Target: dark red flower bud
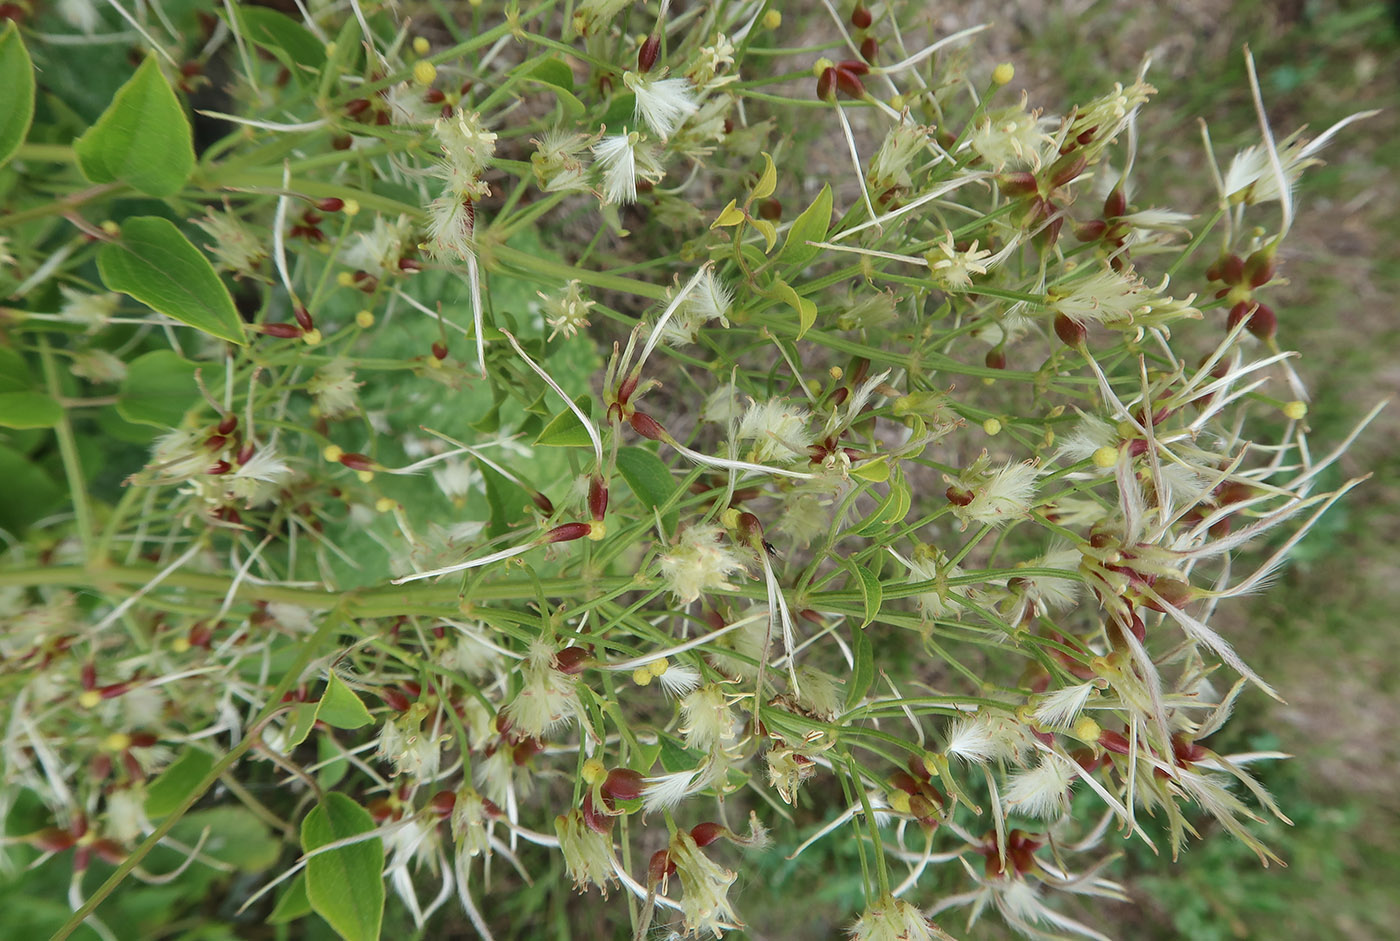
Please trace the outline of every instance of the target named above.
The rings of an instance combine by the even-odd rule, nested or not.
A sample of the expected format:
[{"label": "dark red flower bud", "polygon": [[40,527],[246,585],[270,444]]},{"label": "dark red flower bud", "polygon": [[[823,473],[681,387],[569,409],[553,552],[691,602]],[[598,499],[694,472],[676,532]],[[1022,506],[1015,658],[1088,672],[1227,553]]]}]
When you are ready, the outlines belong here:
[{"label": "dark red flower bud", "polygon": [[634,411],[629,418],[629,423],[635,432],[644,437],[653,440],[664,440],[669,436],[661,424],[649,416],[638,411]]},{"label": "dark red flower bud", "polygon": [[650,860],[648,866],[649,885],[659,885],[663,879],[676,871],[676,865],[671,861],[668,849],[655,851]]},{"label": "dark red flower bud", "polygon": [[974,500],[975,494],[971,491],[961,487],[955,484],[948,487],[944,493],[949,502],[957,506],[966,507]]},{"label": "dark red flower bud", "polygon": [[609,796],[619,800],[636,800],[642,796],[644,780],[641,774],[633,770],[622,768],[618,768],[610,771],[602,785],[602,791]]},{"label": "dark red flower bud", "polygon": [[35,847],[45,852],[54,853],[60,852],[73,846],[77,839],[75,835],[66,830],[53,827],[48,827],[35,832],[26,837],[26,842]]},{"label": "dark red flower bud", "polygon": [[1102,747],[1107,751],[1122,755],[1129,755],[1131,748],[1129,740],[1120,733],[1108,730],[1101,730],[1097,742]]},{"label": "dark red flower bud", "polygon": [[1101,239],[1107,230],[1107,223],[1100,219],[1096,219],[1083,223],[1076,223],[1074,227],[1074,234],[1076,239],[1081,242],[1092,242]]},{"label": "dark red flower bud", "polygon": [[588,649],[578,646],[570,646],[562,649],[555,655],[555,667],[561,672],[567,674],[576,674],[582,671],[590,657]]},{"label": "dark red flower bud", "polygon": [[1242,321],[1248,320],[1246,328],[1250,333],[1263,340],[1271,339],[1275,335],[1277,328],[1277,318],[1272,309],[1266,305],[1255,302],[1241,301],[1232,307],[1227,322],[1228,328],[1232,330]]},{"label": "dark red flower bud", "polygon": [[301,336],[303,332],[301,328],[293,323],[278,322],[254,325],[254,329],[266,335],[286,339],[295,338]]},{"label": "dark red flower bud", "polygon": [[1251,287],[1259,287],[1271,280],[1276,272],[1276,262],[1273,252],[1268,249],[1261,249],[1251,254],[1246,260],[1242,270],[1242,275],[1248,282]]},{"label": "dark red flower bud", "polygon": [[[841,93],[850,98],[859,100],[864,98],[866,93],[863,84],[857,76],[868,72],[868,67],[864,62],[844,62],[835,69],[835,82],[837,90]],[[860,66],[859,70],[849,67],[853,65]]]},{"label": "dark red flower bud", "polygon": [[597,807],[593,799],[592,792],[590,791],[585,793],[581,803],[581,811],[584,823],[590,830],[600,834],[607,834],[611,832],[613,821],[613,817]]},{"label": "dark red flower bud", "polygon": [[690,835],[698,847],[708,846],[729,832],[725,827],[718,823],[712,822],[704,822],[692,828]]},{"label": "dark red flower bud", "polygon": [[546,516],[552,515],[555,511],[554,506],[547,496],[539,492],[534,492],[531,496],[532,501],[537,508]]},{"label": "dark red flower bud", "polygon": [[217,426],[217,432],[221,435],[228,435],[232,433],[237,426],[238,422],[236,415],[230,413],[223,416]]},{"label": "dark red flower bud", "polygon": [[864,4],[858,2],[851,13],[850,20],[851,24],[857,29],[866,30],[871,26],[873,19],[871,12]]},{"label": "dark red flower bud", "polygon": [[1007,365],[1007,360],[1004,351],[997,349],[993,349],[988,351],[985,357],[985,365],[989,368],[1001,370],[1005,369]]},{"label": "dark red flower bud", "polygon": [[450,816],[455,806],[456,800],[456,794],[448,789],[435,794],[430,798],[429,806],[434,814],[440,818],[446,818]]},{"label": "dark red flower bud", "polygon": [[836,69],[846,71],[850,73],[854,76],[860,76],[868,74],[869,70],[868,64],[857,60],[844,60],[836,64]]},{"label": "dark red flower bud", "polygon": [[205,474],[212,476],[219,476],[227,473],[232,469],[232,465],[227,460],[220,460],[206,468]]},{"label": "dark red flower bud", "polygon": [[297,304],[294,308],[294,316],[298,324],[302,330],[307,331],[314,329],[314,322],[310,313],[303,305]]},{"label": "dark red flower bud", "polygon": [[550,544],[571,541],[588,537],[592,531],[592,523],[575,522],[558,525],[545,534],[543,542]]},{"label": "dark red flower bud", "polygon": [[1244,262],[1238,255],[1230,254],[1224,260],[1221,271],[1221,280],[1227,284],[1238,284],[1242,282],[1244,277]]},{"label": "dark red flower bud", "polygon": [[130,734],[130,745],[136,747],[144,747],[148,748],[154,746],[159,742],[159,738],[155,734],[148,732],[139,732]]},{"label": "dark red flower bud", "polygon": [[770,197],[761,202],[758,208],[758,214],[760,218],[769,221],[775,222],[781,219],[782,215],[782,206],[779,200]]},{"label": "dark red flower bud", "polygon": [[1103,215],[1105,219],[1115,219],[1124,215],[1127,210],[1127,202],[1125,194],[1120,186],[1115,186],[1106,199],[1103,208]]},{"label": "dark red flower bud", "polygon": [[435,359],[440,361],[445,360],[448,354],[448,349],[445,343],[436,340],[431,346],[431,354]]},{"label": "dark red flower bud", "polygon": [[401,258],[398,263],[398,267],[402,272],[412,274],[422,271],[422,264],[415,259],[405,258]]},{"label": "dark red flower bud", "polygon": [[639,49],[638,56],[638,70],[643,73],[649,72],[656,64],[661,46],[661,40],[659,35],[654,34],[647,37]]},{"label": "dark red flower bud", "polygon": [[596,521],[603,521],[607,510],[609,501],[609,491],[606,481],[599,475],[594,475],[590,478],[588,493],[588,505],[592,519]]},{"label": "dark red flower bud", "polygon": [[878,42],[874,36],[867,36],[861,41],[859,49],[860,53],[863,59],[868,62],[873,62],[878,53]]},{"label": "dark red flower bud", "polygon": [[1087,337],[1087,329],[1084,324],[1062,313],[1058,313],[1054,319],[1054,329],[1056,334],[1066,345],[1076,348],[1085,342]]},{"label": "dark red flower bud", "polygon": [[204,448],[212,453],[217,453],[223,450],[228,444],[228,440],[224,435],[212,435],[205,439],[204,444]]},{"label": "dark red flower bud", "polygon": [[1081,154],[1071,158],[1063,158],[1051,166],[1049,173],[1049,180],[1052,187],[1064,186],[1078,177],[1087,166],[1087,158]]},{"label": "dark red flower bud", "polygon": [[337,151],[342,151],[350,149],[353,145],[353,139],[351,135],[347,134],[339,135],[332,138],[332,148]]},{"label": "dark red flower bud", "polygon": [[1030,195],[1038,192],[1038,182],[1034,174],[1028,171],[1012,171],[1001,174],[997,177],[997,182],[1003,193],[1009,196],[1021,196]]},{"label": "dark red flower bud", "polygon": [[345,112],[348,116],[357,117],[370,107],[371,103],[368,99],[358,98],[345,103]]},{"label": "dark red flower bud", "polygon": [[435,88],[430,88],[425,91],[423,98],[424,102],[430,104],[439,104],[445,101],[445,94],[441,89]]},{"label": "dark red flower bud", "polygon": [[528,738],[514,746],[512,754],[513,763],[517,766],[522,766],[543,750],[543,743],[537,739]]},{"label": "dark red flower bud", "polygon": [[360,453],[352,452],[345,452],[339,456],[338,461],[343,465],[350,469],[357,471],[372,471],[375,467],[373,460],[368,456]]},{"label": "dark red flower bud", "polygon": [[905,792],[911,795],[921,792],[920,782],[910,774],[904,771],[897,771],[890,779],[890,784],[897,789]]},{"label": "dark red flower bud", "polygon": [[835,67],[827,67],[818,77],[816,93],[819,100],[828,101],[834,100],[835,71]]},{"label": "dark red flower bud", "polygon": [[1204,747],[1193,742],[1188,742],[1178,737],[1174,736],[1172,740],[1172,748],[1174,757],[1181,763],[1189,764],[1199,762],[1207,756],[1208,750]]},{"label": "dark red flower bud", "polygon": [[398,689],[386,686],[378,691],[380,698],[392,709],[397,712],[406,712],[410,707],[411,703],[408,697]]}]

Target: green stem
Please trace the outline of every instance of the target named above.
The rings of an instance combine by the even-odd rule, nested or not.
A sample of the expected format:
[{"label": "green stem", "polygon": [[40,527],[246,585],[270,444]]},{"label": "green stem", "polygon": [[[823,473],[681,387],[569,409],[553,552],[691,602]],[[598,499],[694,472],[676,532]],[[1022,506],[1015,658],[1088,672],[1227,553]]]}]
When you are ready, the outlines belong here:
[{"label": "green stem", "polygon": [[[93,559],[93,527],[86,485],[67,409],[62,412],[55,430],[58,440],[61,459],[72,499],[77,529],[87,559]],[[44,375],[49,394],[56,399],[60,398],[61,390],[51,348],[45,335],[39,333],[38,338]]]}]

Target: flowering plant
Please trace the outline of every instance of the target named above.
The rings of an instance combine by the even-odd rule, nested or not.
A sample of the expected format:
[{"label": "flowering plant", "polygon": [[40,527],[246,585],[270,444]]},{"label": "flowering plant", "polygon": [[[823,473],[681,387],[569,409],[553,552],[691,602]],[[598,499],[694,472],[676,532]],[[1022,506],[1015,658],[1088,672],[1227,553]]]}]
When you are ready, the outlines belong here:
[{"label": "flowering plant", "polygon": [[[122,885],[254,875],[223,887],[241,916],[279,924],[315,916],[346,938],[378,938],[387,915],[423,927],[455,905],[484,938],[506,918],[498,892],[555,866],[639,939],[655,927],[714,937],[744,926],[740,873],[775,847],[799,862],[844,830],[855,841],[866,905],[849,916],[857,939],[945,938],[940,912],[992,910],[1024,935],[1104,937],[1056,896],[1124,897],[1108,868],[1116,842],[1142,840],[1175,857],[1208,818],[1270,862],[1252,823],[1282,813],[1249,768],[1280,753],[1219,754],[1210,740],[1247,695],[1277,695],[1210,622],[1219,602],[1265,588],[1311,524],[1358,481],[1322,488],[1350,437],[1315,453],[1284,314],[1269,307],[1298,178],[1336,131],[1275,139],[1250,65],[1261,141],[1230,159],[1202,216],[1150,207],[1135,184],[1155,154],[1135,123],[1154,91],[1146,73],[1056,114],[968,55],[976,28],[918,43],[897,7],[847,9],[816,45],[794,46],[770,4],[632,5],[615,0],[409,9],[354,0],[297,5],[297,17],[243,4],[126,5],[1,5],[0,74],[14,92],[0,106],[0,465],[9,484],[0,583],[5,814],[35,822],[7,843],[36,862],[71,851],[70,915],[56,931],[120,936],[98,907]],[[61,38],[93,41],[129,29],[139,63],[97,113],[36,95],[36,71],[66,69]]]}]

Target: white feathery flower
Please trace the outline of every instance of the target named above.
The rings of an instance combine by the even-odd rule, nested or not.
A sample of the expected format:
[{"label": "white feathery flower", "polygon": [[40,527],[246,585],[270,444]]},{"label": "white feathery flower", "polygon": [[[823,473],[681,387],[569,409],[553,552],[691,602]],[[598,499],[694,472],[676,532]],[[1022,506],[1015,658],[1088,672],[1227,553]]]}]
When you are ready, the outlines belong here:
[{"label": "white feathery flower", "polygon": [[1046,753],[1035,767],[1011,775],[1002,796],[1003,807],[1006,812],[1044,819],[1056,819],[1068,811],[1072,786],[1076,778],[1068,760]]},{"label": "white feathery flower", "polygon": [[680,730],[684,736],[687,747],[709,752],[735,739],[736,718],[721,687],[711,684],[699,688],[685,695],[681,702],[682,724]]},{"label": "white feathery flower", "polygon": [[880,195],[909,189],[912,184],[911,167],[917,167],[919,159],[925,155],[932,128],[910,123],[901,123],[890,129],[872,159],[866,177],[871,193]]},{"label": "white feathery flower", "polygon": [[314,397],[319,416],[332,421],[358,410],[357,389],[362,383],[354,382],[354,373],[349,361],[337,359],[318,369],[307,384],[307,391]]},{"label": "white feathery flower", "polygon": [[686,78],[671,78],[655,79],[628,70],[623,77],[624,83],[635,95],[635,117],[648,126],[662,140],[668,138],[683,121],[698,110],[692,86]]},{"label": "white feathery flower", "polygon": [[455,459],[447,459],[434,466],[431,473],[435,483],[445,496],[459,506],[472,491],[483,488],[483,479],[481,473],[468,462]]},{"label": "white feathery flower", "polygon": [[485,803],[481,795],[471,787],[464,786],[457,792],[450,819],[450,829],[458,845],[457,854],[468,858],[490,854],[490,847]]},{"label": "white feathery flower", "polygon": [[256,449],[247,462],[237,466],[225,480],[230,493],[251,508],[265,503],[278,493],[291,476],[291,470],[278,454],[274,444],[269,443]]},{"label": "white feathery flower", "polygon": [[451,117],[438,119],[434,124],[434,134],[445,158],[464,178],[474,179],[480,176],[489,165],[495,151],[496,134],[485,129],[482,125],[480,113],[470,113],[458,108]]},{"label": "white feathery flower", "polygon": [[[1070,463],[1077,463],[1093,458],[1095,453],[1106,447],[1117,448],[1119,441],[1119,432],[1113,424],[1098,416],[1080,412],[1080,419],[1070,431],[1056,438],[1056,459],[1063,459]],[[1092,473],[1104,474],[1113,472],[1111,467],[1093,467]]]},{"label": "white feathery flower", "polygon": [[409,82],[400,82],[384,90],[383,100],[387,106],[391,122],[395,126],[428,124],[439,111],[438,107],[426,101],[419,87]]},{"label": "white feathery flower", "polygon": [[56,9],[59,16],[66,22],[83,33],[91,36],[101,24],[101,16],[94,0],[57,0]]},{"label": "white feathery flower", "polygon": [[705,421],[726,425],[732,421],[737,420],[743,411],[737,388],[731,383],[725,383],[708,395],[702,408],[701,418]]},{"label": "white feathery flower", "polygon": [[950,731],[948,744],[944,750],[945,754],[973,763],[983,763],[995,760],[1017,760],[1032,747],[1032,741],[1026,730],[1010,717],[985,713],[957,721]]},{"label": "white feathery flower", "polygon": [[591,147],[603,176],[604,202],[609,204],[624,205],[637,202],[637,183],[639,179],[654,183],[659,181],[663,175],[650,144],[642,141],[638,132],[625,133],[603,138]]},{"label": "white feathery flower", "polygon": [[120,296],[114,293],[93,293],[74,289],[64,285],[58,285],[63,299],[59,312],[61,318],[66,321],[83,324],[92,330],[104,325],[116,312],[121,300]]},{"label": "white feathery flower", "polygon": [[675,345],[697,342],[701,328],[712,321],[718,321],[724,326],[729,326],[728,315],[732,302],[733,292],[724,282],[715,276],[712,270],[707,268],[703,272],[700,280],[668,319],[662,329],[662,339]]},{"label": "white feathery flower", "polygon": [[1042,615],[1051,610],[1064,610],[1071,607],[1077,599],[1080,583],[1077,575],[1082,556],[1078,548],[1065,544],[1058,544],[1039,557],[1025,563],[1026,567],[1064,570],[1065,576],[1032,575],[1018,576],[1021,586],[1022,595],[1033,604],[1038,615]]},{"label": "white feathery flower", "polygon": [[701,680],[701,676],[698,670],[688,664],[676,662],[668,662],[665,670],[656,678],[668,695],[677,698],[685,697],[699,687]]},{"label": "white feathery flower", "polygon": [[144,810],[146,796],[144,784],[133,784],[132,786],[114,789],[107,795],[103,831],[106,836],[123,845],[132,845],[152,828]]},{"label": "white feathery flower", "polygon": [[552,340],[561,333],[566,339],[575,336],[580,329],[590,325],[588,318],[591,309],[595,302],[583,296],[581,282],[576,279],[568,282],[562,295],[548,296],[542,293],[537,293],[544,305],[544,318],[551,331],[547,339]]},{"label": "white feathery flower", "polygon": [[207,209],[205,218],[192,220],[212,238],[204,247],[214,255],[222,269],[239,276],[252,274],[268,254],[263,241],[248,228],[235,213],[225,210]]},{"label": "white feathery flower", "polygon": [[153,444],[151,461],[147,466],[147,470],[152,472],[157,480],[164,482],[180,482],[199,475],[203,475],[217,458],[204,446],[208,434],[198,429],[176,429],[158,438]]},{"label": "white feathery flower", "polygon": [[440,736],[431,732],[425,732],[409,720],[391,718],[386,721],[379,737],[377,755],[393,764],[393,775],[406,774],[425,783],[436,780],[440,762]]},{"label": "white feathery flower", "polygon": [[[946,566],[946,553],[932,547],[920,544],[916,546],[910,558],[906,559],[890,548],[889,553],[909,570],[908,583],[926,582],[940,577],[951,578],[963,573],[959,566]],[[966,597],[969,589],[961,585],[950,585],[944,590],[925,591],[916,597],[922,617],[928,619],[951,617],[960,617],[962,605],[953,599]]]},{"label": "white feathery flower", "polygon": [[429,204],[428,236],[427,249],[435,258],[465,260],[475,252],[474,234],[475,214],[471,200],[450,189]]},{"label": "white feathery flower", "polygon": [[576,676],[565,673],[556,668],[556,649],[550,641],[543,638],[537,638],[531,642],[529,654],[523,669],[525,685],[504,711],[514,728],[530,738],[542,738],[562,725],[571,722],[578,714],[580,707],[577,689],[578,680]]},{"label": "white feathery flower", "polygon": [[749,440],[754,442],[745,460],[760,464],[790,461],[810,456],[808,450],[816,436],[808,427],[810,414],[806,409],[792,404],[783,399],[771,399],[762,403],[752,400],[739,425],[735,436],[740,440]]},{"label": "white feathery flower", "polygon": [[737,553],[721,544],[722,528],[713,524],[697,524],[686,529],[668,552],[660,557],[659,564],[662,577],[676,600],[682,604],[688,604],[696,600],[703,592],[714,589],[730,589],[734,587],[727,580],[729,576],[744,570],[743,561]]},{"label": "white feathery flower", "polygon": [[531,139],[538,149],[531,157],[532,168],[537,182],[547,192],[567,192],[587,189],[586,175],[588,167],[586,162],[589,149],[589,137],[580,133],[555,129],[545,133],[540,139]]},{"label": "white feathery flower", "polygon": [[1046,293],[1046,307],[1081,324],[1088,322],[1110,325],[1130,325],[1140,327],[1168,324],[1181,319],[1201,319],[1202,313],[1193,306],[1195,293],[1180,300],[1164,295],[1170,280],[1165,277],[1156,287],[1148,286],[1129,266],[1118,272],[1106,266],[1093,271],[1089,276],[1053,286]]},{"label": "white feathery flower", "polygon": [[578,891],[585,893],[590,885],[596,885],[606,899],[610,885],[617,883],[612,840],[608,834],[596,832],[587,825],[580,810],[575,808],[567,815],[556,816],[555,829],[568,874]]},{"label": "white feathery flower", "polygon": [[1039,112],[1025,111],[1028,95],[1023,92],[1021,105],[988,111],[980,121],[969,140],[969,145],[993,171],[999,172],[1010,166],[1038,171],[1042,162],[1042,154],[1053,141],[1043,128]]},{"label": "white feathery flower", "polygon": [[800,691],[796,697],[798,702],[805,710],[821,719],[830,721],[842,712],[844,701],[844,688],[840,680],[830,674],[811,666],[803,665],[797,669]]},{"label": "white feathery flower", "polygon": [[798,788],[815,773],[817,766],[806,756],[786,747],[773,747],[767,752],[766,759],[769,785],[774,788],[785,803],[792,804]]},{"label": "white feathery flower", "polygon": [[70,369],[73,374],[90,382],[99,384],[120,382],[127,375],[127,366],[125,362],[106,350],[95,348],[75,352]]},{"label": "white feathery flower", "polygon": [[1074,686],[1064,687],[1053,692],[1047,693],[1040,697],[1032,712],[1033,718],[1044,725],[1055,728],[1067,729],[1073,726],[1097,686],[1091,681]]},{"label": "white feathery flower", "polygon": [[406,248],[410,245],[411,223],[407,215],[400,215],[396,221],[390,223],[383,215],[376,215],[371,232],[357,232],[355,242],[342,252],[341,259],[350,268],[364,270],[380,277],[399,273],[398,265]]},{"label": "white feathery flower", "polygon": [[1036,480],[1044,472],[1033,463],[1008,462],[997,468],[991,470],[985,453],[952,483],[949,497],[953,504],[953,512],[965,525],[972,523],[997,525],[1027,516],[1035,496]]},{"label": "white feathery flower", "polygon": [[661,809],[672,810],[688,797],[704,788],[707,782],[701,768],[645,777],[642,796],[644,813],[648,814]]},{"label": "white feathery flower", "polygon": [[955,248],[952,232],[948,232],[944,241],[936,243],[935,249],[928,252],[925,259],[933,280],[945,288],[962,289],[971,285],[973,276],[986,274],[988,269],[982,262],[993,256],[991,251],[978,248],[978,240],[974,240],[966,251]]}]

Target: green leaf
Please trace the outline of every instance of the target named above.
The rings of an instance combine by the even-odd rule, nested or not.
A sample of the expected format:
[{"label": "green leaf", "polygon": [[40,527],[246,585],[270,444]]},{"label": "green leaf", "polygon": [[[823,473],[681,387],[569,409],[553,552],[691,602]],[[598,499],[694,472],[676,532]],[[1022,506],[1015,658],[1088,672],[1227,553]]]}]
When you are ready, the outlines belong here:
[{"label": "green leaf", "polygon": [[[312,856],[306,864],[306,891],[311,906],[345,941],[378,941],[384,909],[385,893],[382,872],[384,858],[381,838],[375,837]],[[373,831],[375,827],[371,814],[350,798],[337,792],[329,792],[322,803],[313,809],[302,822],[301,835],[303,849],[308,852],[327,844]]]},{"label": "green leaf", "polygon": [[195,789],[213,767],[215,759],[208,751],[195,747],[189,747],[181,755],[147,786],[147,795],[144,807],[146,814],[153,818],[163,817],[175,811],[183,800]]},{"label": "green leaf", "polygon": [[53,427],[61,422],[63,415],[62,405],[50,395],[34,390],[17,391],[0,393],[0,427],[20,429]]},{"label": "green leaf", "polygon": [[244,37],[269,51],[300,81],[305,80],[309,73],[319,73],[326,63],[325,46],[301,24],[282,13],[268,8],[240,4],[234,6]]},{"label": "green leaf", "polygon": [[[591,440],[585,427],[571,409],[566,408],[551,418],[534,442],[535,446],[564,447],[591,447]],[[574,398],[574,404],[591,417],[592,411],[592,394],[585,393]]]},{"label": "green leaf", "polygon": [[317,714],[318,719],[335,728],[346,729],[356,729],[372,723],[373,720],[368,710],[358,696],[332,671],[320,701]]},{"label": "green leaf", "polygon": [[23,356],[16,350],[10,347],[0,346],[0,393],[7,392],[20,391],[30,388],[32,382],[31,373]]},{"label": "green leaf", "polygon": [[349,763],[341,749],[325,735],[317,737],[317,750],[319,767],[316,773],[317,782],[324,789],[334,788],[348,773]]},{"label": "green leaf", "polygon": [[261,820],[244,806],[226,806],[212,808],[187,814],[172,828],[171,835],[187,845],[193,845],[199,841],[202,832],[207,828],[209,833],[203,852],[244,872],[253,873],[262,872],[276,863],[282,849],[280,841],[271,835]]},{"label": "green leaf", "polygon": [[158,217],[133,217],[122,223],[120,240],[103,245],[98,254],[98,267],[103,281],[109,289],[130,295],[155,310],[216,337],[242,345],[246,342],[242,323],[229,292],[206,257],[168,220]]},{"label": "green leaf", "polygon": [[778,262],[785,265],[805,266],[820,253],[820,249],[807,244],[808,241],[824,241],[829,228],[833,205],[833,200],[830,186],[826,184],[811,205],[799,215],[790,228],[782,249],[777,257]]},{"label": "green leaf", "polygon": [[3,483],[5,496],[0,501],[0,528],[14,535],[20,534],[29,526],[42,518],[67,499],[67,491],[52,479],[42,467],[29,460],[22,452],[0,443],[0,479]]},{"label": "green leaf", "polygon": [[750,196],[750,200],[764,199],[772,195],[776,187],[777,178],[776,169],[770,154],[763,151],[762,155],[765,162],[765,166]]},{"label": "green leaf", "polygon": [[676,740],[666,735],[659,735],[658,739],[661,746],[659,754],[660,763],[666,773],[676,773],[697,768],[703,760],[703,756],[698,752],[684,747]]},{"label": "green leaf", "polygon": [[[666,505],[676,491],[676,484],[669,469],[656,454],[643,448],[629,446],[618,449],[616,464],[617,470],[640,501],[650,510]],[[674,532],[677,524],[677,511],[672,509],[663,516],[663,524],[669,532]]]},{"label": "green leaf", "polygon": [[532,63],[525,63],[517,69],[522,75],[570,92],[575,88],[573,71],[566,62],[554,55],[549,55],[538,59]]},{"label": "green leaf", "polygon": [[315,724],[320,703],[297,703],[290,711],[287,727],[287,734],[285,743],[288,748],[298,745],[305,741]]},{"label": "green leaf", "polygon": [[883,482],[889,479],[891,471],[887,458],[882,455],[874,459],[866,461],[850,470],[851,476],[873,482]]},{"label": "green leaf", "polygon": [[854,658],[854,665],[851,676],[846,685],[847,693],[844,706],[847,712],[858,704],[873,684],[875,675],[873,646],[864,629],[858,628],[853,631],[852,643]]},{"label": "green leaf", "polygon": [[268,924],[282,924],[290,922],[309,914],[313,908],[307,894],[305,872],[300,872],[292,881],[285,891],[281,894],[275,907],[267,918]]},{"label": "green leaf", "polygon": [[799,328],[795,339],[800,339],[814,325],[817,313],[817,305],[809,299],[802,297],[786,281],[778,280],[773,284],[773,293],[784,301],[798,313],[799,319]]},{"label": "green leaf", "polygon": [[21,37],[16,21],[10,20],[0,38],[0,87],[6,90],[0,108],[0,167],[5,164],[25,141],[33,119],[35,104],[35,81],[32,63]]},{"label": "green leaf", "polygon": [[857,578],[864,606],[864,619],[860,628],[867,626],[877,615],[882,605],[883,591],[879,579],[867,568],[857,563],[851,562],[850,567]]},{"label": "green leaf", "polygon": [[180,425],[196,391],[194,376],[197,366],[170,350],[157,350],[142,355],[131,362],[120,386],[116,408],[121,417],[132,423],[169,427]]},{"label": "green leaf", "polygon": [[191,127],[182,106],[159,69],[155,55],[151,52],[133,76],[118,91],[112,102],[93,126],[74,142],[74,149],[81,171],[91,181],[97,183],[123,182],[150,196],[165,197],[179,193],[193,170],[195,162]]}]

